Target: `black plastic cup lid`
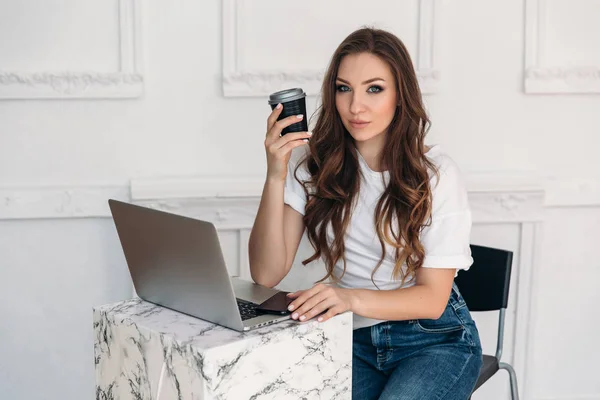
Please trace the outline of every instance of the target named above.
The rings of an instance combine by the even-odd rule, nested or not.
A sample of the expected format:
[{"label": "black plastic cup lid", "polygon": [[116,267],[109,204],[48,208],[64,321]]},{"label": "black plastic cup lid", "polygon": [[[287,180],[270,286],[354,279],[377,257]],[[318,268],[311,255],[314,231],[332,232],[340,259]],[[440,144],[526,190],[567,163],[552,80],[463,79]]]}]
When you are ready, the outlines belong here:
[{"label": "black plastic cup lid", "polygon": [[268,102],[271,105],[278,104],[300,99],[307,96],[301,88],[294,88],[292,89],[288,89],[276,92],[270,95]]}]

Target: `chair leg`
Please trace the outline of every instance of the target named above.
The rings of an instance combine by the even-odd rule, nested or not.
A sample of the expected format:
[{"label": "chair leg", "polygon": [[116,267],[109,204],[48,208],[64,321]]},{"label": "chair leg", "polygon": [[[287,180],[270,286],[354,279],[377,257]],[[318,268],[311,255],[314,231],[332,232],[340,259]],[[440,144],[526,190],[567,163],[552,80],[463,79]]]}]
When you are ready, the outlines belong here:
[{"label": "chair leg", "polygon": [[499,364],[499,368],[502,369],[506,369],[509,374],[510,379],[511,395],[512,400],[519,400],[518,388],[517,383],[517,379],[516,374],[514,369],[511,365],[506,363],[500,362]]}]

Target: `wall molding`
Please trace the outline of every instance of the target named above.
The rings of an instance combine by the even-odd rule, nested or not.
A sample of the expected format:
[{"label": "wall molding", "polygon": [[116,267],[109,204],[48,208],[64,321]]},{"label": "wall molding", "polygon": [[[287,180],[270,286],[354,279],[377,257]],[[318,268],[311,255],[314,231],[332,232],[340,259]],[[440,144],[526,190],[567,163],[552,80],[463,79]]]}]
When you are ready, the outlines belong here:
[{"label": "wall molding", "polygon": [[137,200],[170,199],[205,198],[246,198],[257,197],[261,195],[265,179],[264,177],[252,176],[195,176],[191,177],[179,177],[149,178],[133,179],[131,182],[131,191],[132,199]]},{"label": "wall molding", "polygon": [[140,200],[132,199],[132,203],[159,210],[187,216],[198,219],[211,222],[215,225],[218,230],[236,230],[251,229],[258,209],[260,198],[258,197],[241,198],[173,199]]},{"label": "wall molding", "polygon": [[[536,201],[542,198],[544,207],[600,207],[600,177],[594,178],[543,177],[532,173],[465,173],[465,179],[470,198],[475,205],[497,203],[499,209],[503,210],[506,218],[529,205],[528,201]],[[214,197],[243,199],[261,196],[264,180],[263,176],[195,176],[190,177],[156,178],[135,179],[131,181],[132,199],[142,201],[157,199],[201,199]],[[522,218],[522,214],[511,218]]]},{"label": "wall molding", "polygon": [[[276,91],[291,87],[302,87],[308,95],[319,95],[325,70],[293,71],[248,71],[240,70],[238,50],[240,32],[238,30],[240,17],[239,0],[223,0],[222,22],[223,30],[223,73],[222,80],[224,97],[265,97]],[[421,89],[424,94],[434,93],[440,88],[440,72],[437,66],[438,60],[440,37],[440,0],[420,0],[419,7],[419,42],[415,61],[417,73]]]},{"label": "wall molding", "polygon": [[[192,178],[162,179],[136,179],[131,182],[131,199],[135,203],[176,213],[188,212],[195,217],[208,220],[223,228],[236,229],[251,227],[257,210],[265,178],[251,177],[246,178],[232,177],[225,178],[213,177],[190,177]],[[505,177],[477,177],[469,179],[469,198],[473,214],[473,220],[483,223],[540,221],[544,218],[540,211],[544,200],[544,188],[524,179],[511,185]]]},{"label": "wall molding", "polygon": [[141,27],[140,4],[139,0],[119,0],[118,6],[119,30],[119,70],[114,72],[106,73],[91,71],[42,71],[30,73],[15,71],[0,71],[0,99],[8,100],[15,99],[77,99],[130,98],[140,97],[143,93],[144,80],[141,69]]},{"label": "wall molding", "polygon": [[587,179],[549,178],[545,183],[546,191],[545,206],[554,208],[563,207],[600,207],[600,177],[593,179]]},{"label": "wall molding", "polygon": [[600,93],[600,65],[585,65],[569,67],[563,66],[547,66],[545,60],[546,28],[547,0],[526,0],[525,58],[524,88],[526,93],[535,94],[541,94],[592,93]]},{"label": "wall molding", "polygon": [[[170,198],[140,199],[133,196],[132,201],[137,204],[152,208],[174,213],[187,215],[196,218],[212,222],[220,229],[229,230],[246,229],[252,226],[260,201],[260,195],[255,196],[233,197],[195,198],[191,196],[186,198]],[[483,224],[525,222],[538,222],[543,220],[543,214],[541,209],[543,202],[543,192],[532,192],[498,193],[469,193],[469,199],[473,215],[473,222]]]},{"label": "wall molding", "polygon": [[[131,201],[174,212],[182,210],[202,210],[202,218],[229,227],[247,226],[247,221],[253,219],[262,191],[265,177],[251,176],[243,177],[209,176],[133,179],[130,184],[37,186],[0,187],[0,219],[111,217],[106,202],[109,198]],[[559,208],[600,207],[600,178],[572,180],[565,178],[544,179],[535,177],[495,174],[466,174],[465,178],[475,220],[484,223],[526,221],[535,222],[544,218],[536,205],[543,204],[544,208]]]},{"label": "wall molding", "polygon": [[0,220],[46,219],[65,218],[77,218],[110,217],[110,211],[108,207],[107,200],[111,198],[129,201],[129,188],[125,186],[98,186],[41,187],[0,188]]},{"label": "wall molding", "polygon": [[525,74],[526,84],[526,91],[529,93],[600,93],[600,67],[585,67],[563,68],[556,67],[552,68],[546,68],[532,67],[527,69]]}]

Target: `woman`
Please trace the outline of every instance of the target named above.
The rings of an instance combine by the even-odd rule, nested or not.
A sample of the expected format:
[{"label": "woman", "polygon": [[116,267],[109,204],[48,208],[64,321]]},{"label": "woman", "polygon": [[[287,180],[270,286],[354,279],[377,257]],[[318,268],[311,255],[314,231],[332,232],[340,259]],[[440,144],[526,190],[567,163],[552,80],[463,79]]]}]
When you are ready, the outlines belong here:
[{"label": "woman", "polygon": [[276,121],[282,109],[279,105],[269,117],[265,144],[267,152],[267,178],[249,244],[250,268],[254,282],[271,287],[277,285],[289,272],[305,229],[315,252],[304,264],[322,258],[327,270],[324,278],[312,288],[290,294],[292,318],[305,321],[316,317],[321,323],[339,313],[350,311],[354,312],[353,357],[353,399],[467,399],[474,387],[482,362],[479,335],[465,303],[453,281],[457,270],[469,268],[472,262],[469,246],[471,218],[466,192],[457,166],[438,146],[426,147],[424,140],[429,124],[410,57],[403,43],[395,36],[385,31],[365,28],[350,34],[336,50],[324,79],[321,105],[313,132],[292,133],[279,137],[283,128],[297,122],[298,116]]}]

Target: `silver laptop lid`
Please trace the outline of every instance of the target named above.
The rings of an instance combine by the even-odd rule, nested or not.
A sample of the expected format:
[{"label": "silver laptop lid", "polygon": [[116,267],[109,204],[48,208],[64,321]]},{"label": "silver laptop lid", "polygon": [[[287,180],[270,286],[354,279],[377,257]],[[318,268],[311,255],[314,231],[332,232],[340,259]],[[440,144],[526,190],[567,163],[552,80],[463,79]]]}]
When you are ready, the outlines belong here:
[{"label": "silver laptop lid", "polygon": [[226,265],[224,260],[215,226],[211,223],[110,199],[109,204],[136,292],[144,300],[218,324],[237,330],[243,330],[243,326]]}]

